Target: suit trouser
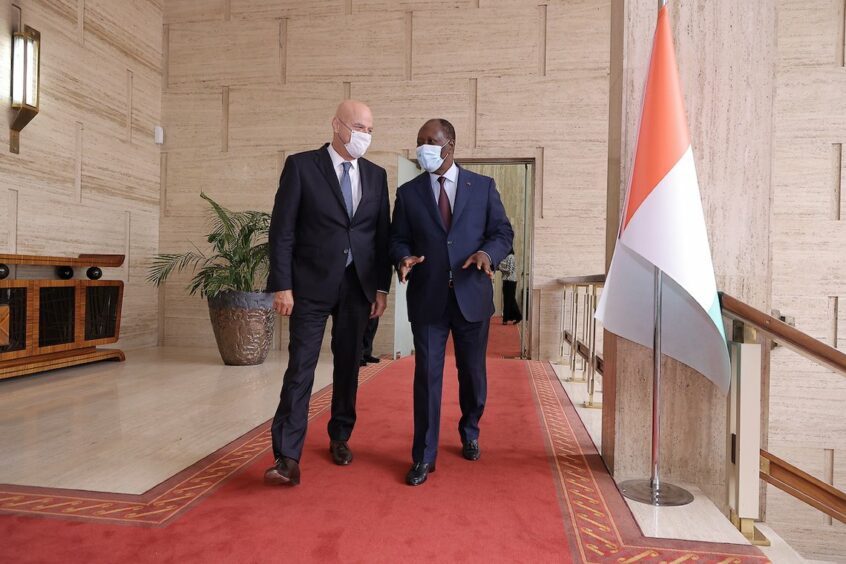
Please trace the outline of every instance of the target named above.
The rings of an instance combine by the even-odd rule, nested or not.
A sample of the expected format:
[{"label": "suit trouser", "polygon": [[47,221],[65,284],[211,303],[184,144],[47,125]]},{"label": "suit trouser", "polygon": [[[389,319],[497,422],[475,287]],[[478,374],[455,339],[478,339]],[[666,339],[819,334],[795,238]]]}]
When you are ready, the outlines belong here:
[{"label": "suit trouser", "polygon": [[333,304],[294,297],[295,303],[289,325],[289,363],[284,375],[280,401],[271,428],[274,457],[284,456],[299,461],[302,452],[308,421],[309,403],[313,386],[315,369],[318,361],[327,320],[331,315],[333,322],[331,339],[334,365],[331,416],[328,426],[329,439],[346,441],[350,438],[356,418],[355,408],[363,334],[368,319],[371,306],[361,288],[354,267],[350,266],[346,270],[337,298]]},{"label": "suit trouser", "polygon": [[374,338],[379,325],[379,318],[377,317],[369,320],[364,333],[363,342],[362,358],[372,356]]},{"label": "suit trouser", "polygon": [[486,403],[486,353],[490,319],[479,322],[468,322],[463,316],[456,300],[455,291],[451,289],[445,312],[439,320],[433,323],[412,323],[415,351],[414,400],[414,436],[411,459],[416,462],[433,463],[437,456],[439,436],[442,387],[446,345],[448,337],[452,331],[459,385],[459,402],[462,414],[458,427],[462,443],[479,439],[479,423]]}]

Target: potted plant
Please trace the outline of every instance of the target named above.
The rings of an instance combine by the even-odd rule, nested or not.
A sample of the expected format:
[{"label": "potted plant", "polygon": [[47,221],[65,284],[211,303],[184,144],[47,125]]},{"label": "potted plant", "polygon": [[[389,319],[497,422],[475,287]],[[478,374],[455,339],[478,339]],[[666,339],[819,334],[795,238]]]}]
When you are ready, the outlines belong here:
[{"label": "potted plant", "polygon": [[146,279],[158,286],[165,282],[172,272],[189,268],[195,273],[187,288],[190,295],[198,294],[207,299],[210,318],[218,348],[224,363],[228,365],[260,365],[266,358],[272,341],[275,317],[272,307],[272,295],[262,292],[269,266],[267,237],[270,223],[270,214],[258,211],[231,211],[221,206],[202,192],[201,197],[211,205],[211,230],[206,239],[212,248],[207,254],[195,246],[194,250],[179,254],[156,254]]}]

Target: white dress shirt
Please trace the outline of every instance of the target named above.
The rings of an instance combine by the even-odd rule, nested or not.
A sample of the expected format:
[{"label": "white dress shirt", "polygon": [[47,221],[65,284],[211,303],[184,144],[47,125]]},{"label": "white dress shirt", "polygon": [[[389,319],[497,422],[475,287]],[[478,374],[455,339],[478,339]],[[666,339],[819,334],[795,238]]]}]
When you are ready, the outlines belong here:
[{"label": "white dress shirt", "polygon": [[441,176],[445,177],[446,181],[444,184],[444,188],[447,194],[450,205],[450,209],[454,210],[456,195],[459,170],[456,164],[454,162],[451,167],[442,175],[430,173],[430,178],[436,206],[438,202],[440,193],[440,184],[438,180]]},{"label": "white dress shirt", "polygon": [[[438,202],[440,193],[440,184],[438,180],[441,176],[445,177],[444,189],[447,194],[451,211],[454,211],[456,195],[458,183],[459,170],[456,164],[453,162],[452,166],[442,175],[430,173],[430,179],[436,206]],[[487,252],[479,250],[483,253],[490,258]],[[452,278],[452,273],[450,270],[450,281]]]},{"label": "white dress shirt", "polygon": [[[354,214],[361,200],[362,195],[360,175],[358,165],[358,159],[350,160],[351,166],[349,171],[352,193],[353,215]],[[345,160],[334,148],[330,143],[327,148],[340,185],[344,170],[343,163]]]}]

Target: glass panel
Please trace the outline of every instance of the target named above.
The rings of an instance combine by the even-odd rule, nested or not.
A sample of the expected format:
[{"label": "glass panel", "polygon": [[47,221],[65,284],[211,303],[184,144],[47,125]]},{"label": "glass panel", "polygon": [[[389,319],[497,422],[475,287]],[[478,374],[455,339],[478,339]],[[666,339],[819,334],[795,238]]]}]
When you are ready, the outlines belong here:
[{"label": "glass panel", "polygon": [[74,342],[75,286],[66,287],[46,287],[40,288],[39,339],[39,346],[44,347]]},{"label": "glass panel", "polygon": [[16,34],[13,39],[12,90],[12,104],[19,107],[24,101],[24,73],[25,69],[24,62],[24,36]]},{"label": "glass panel", "polygon": [[9,305],[10,310],[9,331],[9,343],[0,347],[0,353],[10,352],[23,350],[27,347],[26,338],[27,294],[27,288],[0,288],[0,304]]},{"label": "glass panel", "polygon": [[116,332],[117,310],[119,291],[118,286],[87,286],[85,329],[85,340],[93,340],[114,337]]}]

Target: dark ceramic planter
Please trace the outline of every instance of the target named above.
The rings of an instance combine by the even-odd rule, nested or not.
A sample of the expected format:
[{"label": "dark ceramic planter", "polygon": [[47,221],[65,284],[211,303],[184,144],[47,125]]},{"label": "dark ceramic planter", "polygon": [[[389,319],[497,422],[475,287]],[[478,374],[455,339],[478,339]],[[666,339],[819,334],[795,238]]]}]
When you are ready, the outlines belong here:
[{"label": "dark ceramic planter", "polygon": [[226,365],[255,365],[263,363],[267,356],[272,342],[275,319],[275,313],[272,308],[273,295],[259,292],[242,292],[228,291],[208,299],[209,313],[217,344],[221,357]]}]

